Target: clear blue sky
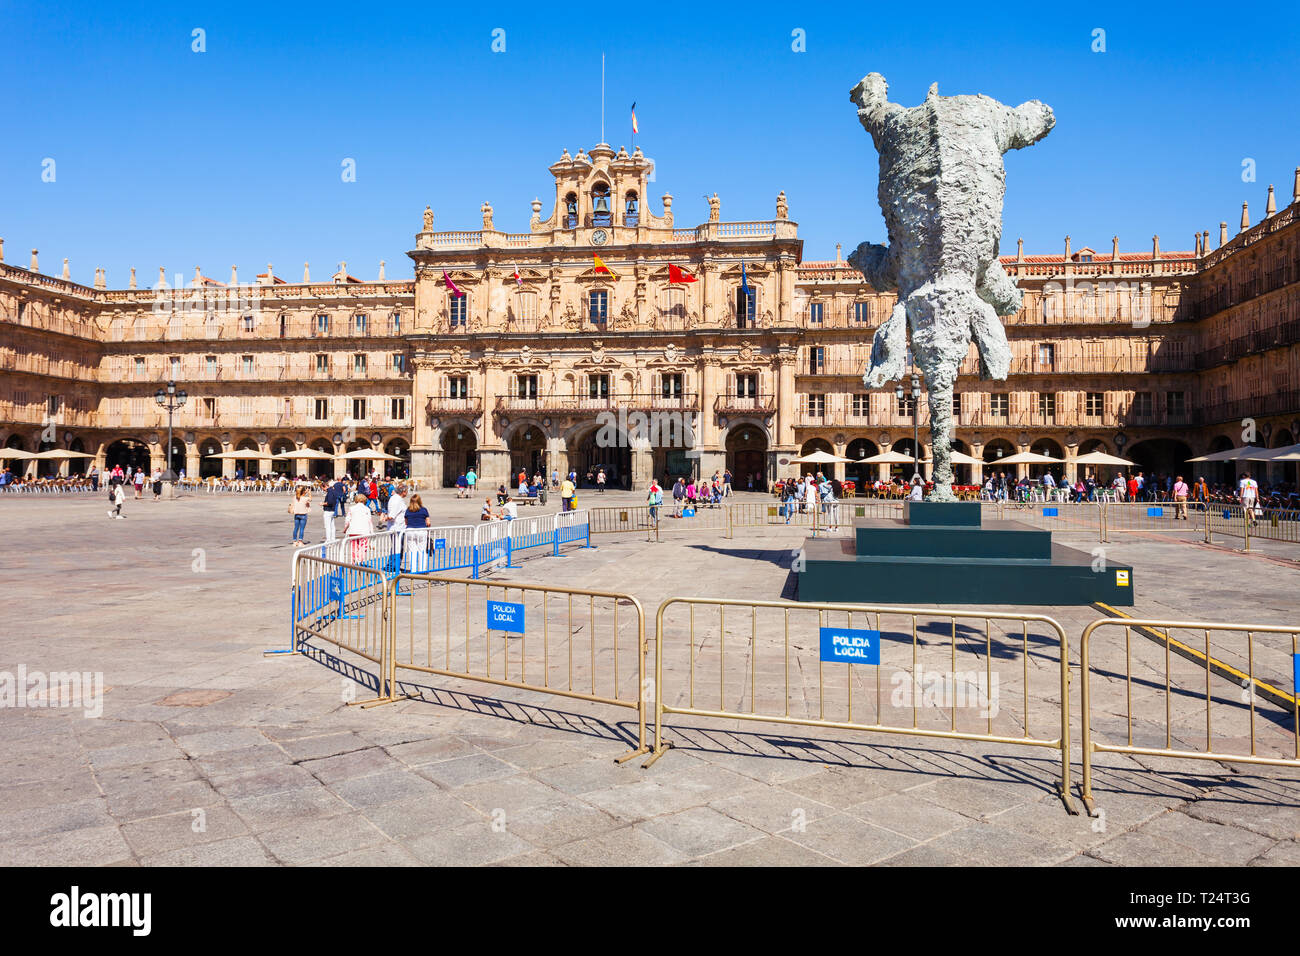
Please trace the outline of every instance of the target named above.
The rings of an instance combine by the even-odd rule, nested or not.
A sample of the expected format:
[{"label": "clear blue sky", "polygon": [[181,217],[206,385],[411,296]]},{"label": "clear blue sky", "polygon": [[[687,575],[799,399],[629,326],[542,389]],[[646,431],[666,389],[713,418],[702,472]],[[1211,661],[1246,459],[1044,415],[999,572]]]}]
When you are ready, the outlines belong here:
[{"label": "clear blue sky", "polygon": [[[1038,97],[1056,109],[1057,127],[1037,146],[1009,155],[1003,249],[1023,234],[1028,252],[1059,252],[1064,237],[1105,250],[1117,232],[1124,250],[1145,251],[1157,232],[1165,249],[1190,249],[1193,233],[1227,220],[1234,234],[1244,199],[1258,221],[1270,181],[1287,206],[1300,153],[1299,9],[1293,4],[999,4],[982,18],[973,4],[764,4],[727,9],[697,4],[311,4],[292,11],[261,4],[6,3],[0,3],[0,62],[5,134],[0,140],[0,230],[8,262],[24,265],[35,245],[45,272],[57,274],[66,255],[79,282],[106,266],[111,286],[124,286],[130,265],[150,284],[160,264],[190,276],[195,265],[224,281],[233,262],[247,280],[271,261],[280,275],[297,282],[305,259],[319,281],[345,259],[353,275],[372,280],[383,258],[390,278],[412,274],[408,257],[425,203],[433,204],[438,229],[478,228],[480,202],[493,202],[498,229],[525,232],[534,195],[551,208],[550,162],[599,140],[600,53],[607,53],[607,139],[616,147],[629,141],[628,106],[637,100],[643,150],[658,163],[649,208],[668,190],[679,225],[706,219],[705,193],[719,192],[724,219],[771,218],[777,190],[785,189],[809,259],[832,258],[835,244],[884,238],[876,197],[877,156],[848,99],[848,90],[867,71],[885,74],[895,101],[913,106],[935,80],[944,94],[984,92],[1012,104]],[[343,159],[356,159],[357,182],[341,182]],[[193,29],[206,30],[206,53],[191,52]],[[492,30],[506,30],[506,52],[492,53]],[[1091,52],[1095,28],[1105,29],[1106,53]],[[1245,157],[1256,162],[1257,182],[1241,181]],[[55,159],[56,182],[41,182],[44,159]],[[806,53],[790,49],[795,28],[805,31]]]}]

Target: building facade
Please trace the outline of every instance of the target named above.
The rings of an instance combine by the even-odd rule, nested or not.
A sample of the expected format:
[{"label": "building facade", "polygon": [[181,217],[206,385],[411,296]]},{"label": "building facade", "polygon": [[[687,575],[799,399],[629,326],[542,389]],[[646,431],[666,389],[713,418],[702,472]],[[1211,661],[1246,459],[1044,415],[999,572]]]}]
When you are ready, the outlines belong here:
[{"label": "building facade", "polygon": [[[562,156],[550,169],[555,189],[548,216],[535,198],[528,233],[499,232],[489,202],[475,231],[439,232],[427,207],[412,250],[414,281],[360,281],[342,264],[328,282],[287,282],[269,266],[251,281],[220,282],[196,269],[192,279],[139,287],[133,270],[127,289],[110,289],[101,270],[91,287],[41,273],[35,249],[26,269],[0,259],[0,447],[86,451],[101,468],[120,462],[161,468],[166,460],[167,414],[153,399],[158,387],[173,380],[189,397],[173,418],[172,461],[190,475],[339,472],[347,462],[282,460],[289,450],[383,451],[399,459],[385,467],[445,485],[471,466],[492,487],[518,472],[606,469],[616,486],[731,468],[741,489],[799,470],[788,459],[820,448],[852,459],[835,474],[868,480],[889,475],[890,467],[851,463],[890,448],[911,455],[915,433],[924,453],[929,443],[927,402],[862,386],[872,337],[895,303],[842,260],[807,262],[783,192],[769,221],[725,222],[716,193],[704,224],[677,227],[669,194],[652,213],[646,202],[654,164],[640,153],[601,145]],[[1070,478],[1078,455],[1099,449],[1133,459],[1148,470],[1177,469],[1187,458],[1239,444],[1251,428],[1269,448],[1300,441],[1300,178],[1291,205],[1278,212],[1271,188],[1264,219],[1229,238],[1222,223],[1217,249],[1200,233],[1192,251],[1119,252],[1065,246],[1059,255],[1004,255],[1004,267],[1025,292],[1023,308],[1005,321],[1015,360],[1007,382],[981,381],[973,348],[957,384],[954,444],[986,465],[957,467],[959,481],[977,482],[1005,456],[1030,449],[1063,459]],[[18,470],[81,470],[80,463],[34,462]],[[246,460],[208,456],[243,450]],[[1273,478],[1295,479],[1279,465]]]}]

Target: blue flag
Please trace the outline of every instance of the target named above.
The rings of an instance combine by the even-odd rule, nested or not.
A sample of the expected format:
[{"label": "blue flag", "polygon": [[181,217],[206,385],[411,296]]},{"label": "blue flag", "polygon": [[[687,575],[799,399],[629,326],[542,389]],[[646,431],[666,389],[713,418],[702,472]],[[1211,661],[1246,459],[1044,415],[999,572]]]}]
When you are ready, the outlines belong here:
[{"label": "blue flag", "polygon": [[748,285],[746,268],[743,260],[742,262],[742,278],[741,291],[747,295],[749,295],[752,291],[751,287]]}]

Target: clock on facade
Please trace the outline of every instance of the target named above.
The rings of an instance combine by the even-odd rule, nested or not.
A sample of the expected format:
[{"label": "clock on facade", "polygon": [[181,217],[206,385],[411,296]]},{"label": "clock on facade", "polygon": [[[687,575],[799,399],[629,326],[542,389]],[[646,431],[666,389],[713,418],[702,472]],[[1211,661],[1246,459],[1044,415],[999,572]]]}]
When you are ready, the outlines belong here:
[{"label": "clock on facade", "polygon": [[596,229],[591,235],[591,240],[594,245],[603,245],[607,240],[607,233],[602,229]]}]

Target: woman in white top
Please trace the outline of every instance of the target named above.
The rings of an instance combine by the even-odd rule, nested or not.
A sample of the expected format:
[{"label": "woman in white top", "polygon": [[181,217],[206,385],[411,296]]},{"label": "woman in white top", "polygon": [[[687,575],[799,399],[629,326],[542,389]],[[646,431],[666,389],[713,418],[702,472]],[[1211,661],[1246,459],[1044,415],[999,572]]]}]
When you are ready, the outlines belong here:
[{"label": "woman in white top", "polygon": [[909,499],[913,501],[923,501],[924,491],[924,482],[918,475],[914,475],[909,495]]},{"label": "woman in white top", "polygon": [[817,507],[818,494],[817,485],[814,479],[810,476],[807,481],[805,487],[805,502],[806,510],[811,514]]},{"label": "woman in white top", "polygon": [[354,496],[354,502],[347,511],[343,533],[344,539],[356,539],[349,546],[350,559],[354,564],[364,558],[367,545],[364,539],[373,533],[370,510],[367,504],[366,494],[359,493]]}]

